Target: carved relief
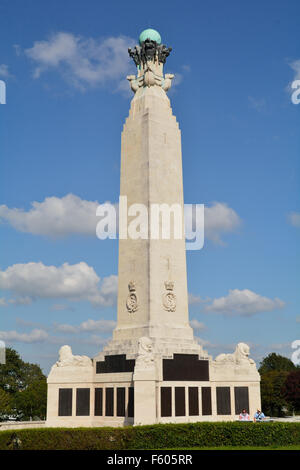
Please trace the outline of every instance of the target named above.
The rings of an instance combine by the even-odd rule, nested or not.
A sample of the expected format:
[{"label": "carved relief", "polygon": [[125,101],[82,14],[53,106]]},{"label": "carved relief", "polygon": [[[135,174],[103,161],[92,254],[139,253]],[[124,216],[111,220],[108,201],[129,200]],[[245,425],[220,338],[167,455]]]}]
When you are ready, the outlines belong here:
[{"label": "carved relief", "polygon": [[153,343],[151,339],[147,337],[141,337],[138,342],[138,355],[136,361],[135,370],[138,369],[149,369],[154,367],[154,360]]},{"label": "carved relief", "polygon": [[137,311],[138,309],[138,301],[136,293],[136,288],[135,283],[134,281],[130,281],[128,285],[129,293],[128,298],[127,296],[126,306],[129,313],[133,313]]},{"label": "carved relief", "polygon": [[176,309],[176,296],[173,291],[174,287],[174,282],[172,281],[166,281],[165,283],[165,287],[166,291],[163,295],[163,297],[162,301],[164,309],[169,312],[174,312]]},{"label": "carved relief", "polygon": [[131,75],[127,76],[127,79],[130,83],[131,88],[134,93],[141,87],[148,87],[156,85],[161,86],[164,91],[168,91],[171,86],[174,75],[172,74],[165,74],[165,76],[161,76],[156,74],[148,64],[144,74],[141,76],[136,77],[135,75]]}]

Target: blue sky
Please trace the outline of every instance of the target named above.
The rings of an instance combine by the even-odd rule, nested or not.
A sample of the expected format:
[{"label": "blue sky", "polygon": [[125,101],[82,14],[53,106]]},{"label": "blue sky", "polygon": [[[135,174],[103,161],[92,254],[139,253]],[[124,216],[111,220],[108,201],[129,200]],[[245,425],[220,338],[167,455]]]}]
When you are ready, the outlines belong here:
[{"label": "blue sky", "polygon": [[76,354],[96,355],[110,334],[116,320],[117,240],[99,241],[93,234],[94,212],[97,202],[118,202],[120,169],[120,133],[129,108],[131,94],[125,76],[135,70],[127,54],[127,47],[135,44],[141,31],[150,26],[160,31],[163,43],[173,48],[164,70],[176,74],[175,85],[168,93],[182,132],[183,167],[185,203],[205,203],[207,228],[203,250],[187,252],[188,283],[190,296],[190,316],[195,333],[209,353],[230,352],[238,341],[248,342],[255,361],[272,351],[291,357],[291,342],[300,337],[299,286],[299,242],[300,220],[299,184],[299,106],[291,102],[290,82],[300,78],[299,25],[300,5],[298,1],[187,1],[142,2],[135,6],[122,1],[101,2],[93,0],[36,1],[2,0],[0,4],[0,77],[7,86],[7,104],[0,106],[1,195],[0,322],[0,339],[17,349],[26,360],[39,363],[47,373],[61,344],[70,344]]}]

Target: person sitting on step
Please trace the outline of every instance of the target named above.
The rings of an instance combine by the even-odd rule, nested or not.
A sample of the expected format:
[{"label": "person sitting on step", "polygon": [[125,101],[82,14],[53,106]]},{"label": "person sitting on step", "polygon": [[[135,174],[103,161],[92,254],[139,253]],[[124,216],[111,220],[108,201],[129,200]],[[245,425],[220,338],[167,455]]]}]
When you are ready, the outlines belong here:
[{"label": "person sitting on step", "polygon": [[265,420],[265,416],[263,412],[261,410],[257,409],[257,411],[254,416],[254,420],[255,422],[257,421],[259,422]]},{"label": "person sitting on step", "polygon": [[248,414],[246,409],[243,409],[239,416],[239,420],[242,421],[249,421],[250,419],[250,418],[249,414]]}]

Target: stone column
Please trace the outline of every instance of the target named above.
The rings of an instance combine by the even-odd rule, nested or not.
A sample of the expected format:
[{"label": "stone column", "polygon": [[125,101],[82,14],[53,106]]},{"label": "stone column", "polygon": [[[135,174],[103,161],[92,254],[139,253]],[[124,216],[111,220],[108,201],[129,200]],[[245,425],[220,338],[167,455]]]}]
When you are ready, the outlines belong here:
[{"label": "stone column", "polygon": [[138,356],[137,356],[135,368],[133,376],[134,388],[134,424],[137,425],[154,424],[157,422],[156,409],[156,370],[153,349],[153,344],[151,340],[146,337],[139,338],[138,347]]},{"label": "stone column", "polygon": [[157,422],[156,411],[156,392],[155,369],[151,369],[139,370],[135,372],[133,377],[134,385],[134,424],[139,425],[154,424]]},{"label": "stone column", "polygon": [[[148,212],[148,231],[138,239],[122,238],[122,226],[120,222],[118,297],[118,309],[117,326],[113,334],[114,341],[137,341],[139,337],[146,336],[159,340],[172,340],[178,344],[178,340],[189,342],[193,341],[193,331],[189,324],[184,228],[181,135],[179,127],[170,105],[166,92],[171,85],[172,75],[163,73],[163,65],[170,50],[154,41],[147,40],[130,52],[137,66],[137,76],[129,76],[128,79],[135,94],[132,100],[130,111],[122,132],[121,155],[121,174],[120,195],[127,197],[127,209],[135,204],[143,205]],[[161,211],[158,226],[158,239],[154,239],[151,229],[155,217],[152,213],[153,204],[167,207],[171,230],[169,238],[163,239]],[[179,222],[180,239],[174,229],[174,212]]]}]

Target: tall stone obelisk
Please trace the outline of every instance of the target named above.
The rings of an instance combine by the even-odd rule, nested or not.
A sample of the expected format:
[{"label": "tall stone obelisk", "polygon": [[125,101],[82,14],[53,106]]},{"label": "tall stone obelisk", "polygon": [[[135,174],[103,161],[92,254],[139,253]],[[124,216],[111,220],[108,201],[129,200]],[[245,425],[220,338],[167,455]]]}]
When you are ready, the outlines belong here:
[{"label": "tall stone obelisk", "polygon": [[[113,333],[113,338],[93,360],[85,356],[73,355],[71,347],[66,344],[60,348],[58,361],[54,364],[48,377],[47,426],[116,426],[134,424],[228,420],[236,420],[241,410],[246,408],[252,416],[260,405],[260,378],[254,362],[249,356],[249,345],[239,342],[233,354],[220,354],[213,360],[195,340],[189,322],[183,211],[183,192],[180,130],[166,94],[174,75],[164,74],[163,67],[171,49],[161,44],[160,34],[153,30],[145,30],[140,36],[140,44],[128,52],[137,66],[137,76],[127,76],[134,94],[129,114],[122,133],[121,158],[121,189],[119,231],[119,273],[117,325]],[[169,220],[171,230],[169,236],[165,230]]]},{"label": "tall stone obelisk", "polygon": [[[164,75],[163,67],[171,49],[161,44],[160,34],[153,30],[146,30],[140,36],[140,45],[129,51],[137,67],[137,76],[127,76],[134,94],[128,117],[123,128],[121,150],[121,172],[120,195],[127,197],[127,209],[135,204],[142,204],[147,208],[149,216],[148,233],[144,234],[138,239],[132,239],[126,232],[122,240],[122,224],[120,220],[118,299],[118,311],[117,326],[113,335],[114,341],[122,343],[127,340],[133,345],[142,336],[150,337],[160,350],[170,344],[187,343],[188,350],[194,342],[192,329],[189,325],[183,207],[183,191],[181,145],[181,133],[166,93],[170,87],[173,75],[169,74]],[[167,221],[159,214],[156,240],[150,226],[154,221],[153,205],[163,206],[170,210],[170,238],[163,239],[162,224]],[[175,216],[180,226],[181,236],[175,233],[174,220]]]}]

